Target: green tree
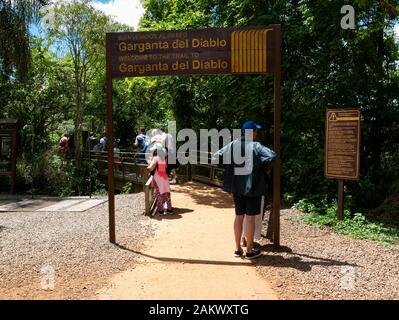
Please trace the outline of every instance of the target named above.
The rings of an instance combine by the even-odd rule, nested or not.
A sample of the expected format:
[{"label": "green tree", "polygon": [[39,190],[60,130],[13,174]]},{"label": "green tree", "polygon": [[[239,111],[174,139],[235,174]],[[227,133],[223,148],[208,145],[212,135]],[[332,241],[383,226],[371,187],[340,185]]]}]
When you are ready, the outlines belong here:
[{"label": "green tree", "polygon": [[75,138],[74,142],[76,166],[80,167],[82,151],[81,136],[83,119],[88,97],[87,97],[90,85],[97,77],[98,73],[104,72],[105,68],[105,36],[106,32],[115,31],[120,31],[127,28],[117,24],[104,14],[91,6],[89,0],[75,0],[71,2],[61,1],[56,3],[48,12],[45,20],[48,33],[50,39],[54,40],[71,60],[73,65],[74,90],[75,100],[74,133]]},{"label": "green tree", "polygon": [[7,80],[12,76],[16,76],[20,79],[26,79],[28,73],[31,60],[29,41],[29,24],[34,18],[38,16],[39,9],[48,2],[45,0],[0,0],[0,80]]},{"label": "green tree", "polygon": [[32,67],[28,74],[28,78],[24,83],[16,82],[0,82],[0,108],[2,116],[19,119],[21,128],[20,137],[20,151],[22,155],[30,161],[34,158],[36,154],[48,149],[52,142],[51,137],[52,133],[57,132],[59,124],[71,116],[70,110],[71,102],[73,97],[71,93],[73,86],[72,78],[68,75],[72,73],[72,66],[67,59],[59,59],[55,55],[44,43],[42,39],[36,38],[32,40]]},{"label": "green tree", "polygon": [[[399,81],[397,69],[398,59],[398,43],[393,33],[399,4],[397,0],[383,1],[361,0],[351,3],[355,8],[357,25],[355,30],[343,30],[340,25],[342,7],[348,3],[342,0],[333,1],[313,0],[293,1],[273,0],[208,0],[192,1],[148,0],[143,2],[146,11],[140,25],[145,29],[158,30],[160,29],[262,25],[277,23],[282,24],[283,102],[282,126],[283,192],[295,195],[297,199],[312,196],[319,201],[332,200],[336,195],[336,182],[324,179],[324,118],[326,108],[339,108],[356,107],[361,108],[363,113],[361,178],[359,182],[347,183],[348,191],[353,197],[353,205],[359,208],[373,208],[399,189],[398,163],[399,137],[398,127],[399,111],[398,105]],[[245,117],[254,117],[269,128],[273,120],[272,98],[273,78],[266,76],[245,76],[201,77],[195,76],[190,78],[177,77],[167,81],[159,79],[173,94],[172,108],[176,118],[186,126],[221,127],[237,127]]]}]

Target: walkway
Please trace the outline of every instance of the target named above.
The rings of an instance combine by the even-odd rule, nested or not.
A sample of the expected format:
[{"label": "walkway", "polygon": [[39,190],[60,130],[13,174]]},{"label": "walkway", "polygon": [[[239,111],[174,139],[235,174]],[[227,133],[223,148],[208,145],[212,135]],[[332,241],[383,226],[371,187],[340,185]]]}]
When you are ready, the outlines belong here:
[{"label": "walkway", "polygon": [[[232,226],[234,217],[232,200],[229,195],[219,189],[191,182],[185,184],[172,186],[172,202],[177,211],[174,215],[162,216],[156,215],[152,222],[158,227],[155,237],[146,242],[146,250],[139,253],[141,257],[134,269],[115,275],[106,287],[98,292],[96,298],[105,299],[159,299],[172,300],[189,299],[196,300],[217,299],[252,300],[277,299],[276,295],[265,280],[258,276],[254,267],[255,262],[233,257],[233,235]],[[135,251],[128,248],[120,247],[126,250]]]},{"label": "walkway", "polygon": [[97,198],[81,197],[69,197],[65,198],[47,197],[36,196],[32,197],[4,196],[0,198],[0,212],[33,212],[37,211],[48,212],[83,212],[107,201],[106,197]]}]

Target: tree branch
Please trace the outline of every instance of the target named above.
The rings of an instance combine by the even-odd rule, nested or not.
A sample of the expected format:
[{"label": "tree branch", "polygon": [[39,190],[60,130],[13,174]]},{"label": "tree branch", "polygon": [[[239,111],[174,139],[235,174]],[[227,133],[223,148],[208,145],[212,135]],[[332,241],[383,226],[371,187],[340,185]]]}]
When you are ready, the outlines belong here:
[{"label": "tree branch", "polygon": [[397,9],[397,8],[386,1],[384,0],[379,0],[378,5],[383,8],[391,14],[397,17],[399,16],[399,9]]}]

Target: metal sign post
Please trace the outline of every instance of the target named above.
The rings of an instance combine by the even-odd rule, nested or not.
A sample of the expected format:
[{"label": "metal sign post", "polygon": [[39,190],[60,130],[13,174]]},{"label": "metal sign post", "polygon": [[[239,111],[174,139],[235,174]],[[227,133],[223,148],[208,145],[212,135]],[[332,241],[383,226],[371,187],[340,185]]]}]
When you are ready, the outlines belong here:
[{"label": "metal sign post", "polygon": [[113,145],[113,111],[112,90],[113,92],[112,83],[112,76],[111,72],[112,68],[112,56],[108,53],[111,52],[111,43],[110,34],[106,34],[106,80],[107,102],[107,134],[108,168],[108,191],[109,213],[109,234],[110,242],[116,244],[115,219],[115,200],[114,193],[115,195],[114,176],[114,168]]},{"label": "metal sign post", "polygon": [[273,221],[274,229],[274,244],[280,246],[280,169],[281,93],[281,50],[280,46],[281,32],[281,25],[269,25],[238,28],[219,28],[161,31],[106,33],[107,111],[108,165],[109,230],[111,243],[115,243],[114,161],[113,157],[112,80],[117,78],[170,75],[190,75],[229,74],[236,75],[273,73],[275,77],[274,92],[275,109],[274,120],[274,146],[277,156],[274,171]]},{"label": "metal sign post", "polygon": [[276,247],[280,246],[280,220],[281,192],[280,188],[281,172],[281,42],[281,28],[279,24],[275,30],[275,73],[274,96],[274,148],[277,155],[274,166],[273,183],[273,242]]},{"label": "metal sign post", "polygon": [[338,197],[337,212],[337,216],[338,220],[343,220],[344,218],[344,180],[340,179],[339,181],[338,179]]}]

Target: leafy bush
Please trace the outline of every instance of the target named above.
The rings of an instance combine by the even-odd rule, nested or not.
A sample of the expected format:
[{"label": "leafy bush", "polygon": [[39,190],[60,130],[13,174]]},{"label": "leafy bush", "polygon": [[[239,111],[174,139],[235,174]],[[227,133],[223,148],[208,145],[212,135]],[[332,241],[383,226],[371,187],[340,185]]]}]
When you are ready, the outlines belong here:
[{"label": "leafy bush", "polygon": [[32,187],[32,177],[31,173],[32,167],[30,164],[28,164],[26,160],[22,159],[17,161],[16,168],[16,188],[18,192],[25,192],[31,189]]},{"label": "leafy bush", "polygon": [[24,192],[29,190],[30,192],[44,194],[60,196],[62,197],[76,195],[85,195],[89,194],[89,172],[91,177],[92,194],[99,190],[103,190],[104,186],[98,181],[98,171],[95,164],[87,160],[83,160],[79,168],[75,168],[74,161],[59,152],[57,145],[49,149],[36,156],[31,165],[24,161],[19,161],[17,165],[17,188],[18,192]]},{"label": "leafy bush", "polygon": [[8,176],[0,176],[0,192],[7,192],[7,194],[10,190],[10,180]]},{"label": "leafy bush", "polygon": [[128,194],[132,192],[133,188],[133,184],[131,182],[127,182],[129,183],[126,183],[123,187],[122,193],[124,194]]},{"label": "leafy bush", "polygon": [[45,192],[47,194],[61,196],[69,196],[74,194],[74,168],[71,160],[67,159],[62,155],[61,155],[56,147],[54,147],[49,150],[45,151],[34,159],[33,164],[33,178],[34,192],[39,189],[41,193]]},{"label": "leafy bush", "polygon": [[334,202],[324,207],[317,206],[307,199],[302,199],[292,207],[303,212],[302,219],[305,223],[316,225],[319,227],[331,227],[335,232],[347,235],[353,238],[372,240],[390,244],[399,244],[399,230],[397,227],[387,226],[382,222],[378,221],[376,222],[370,221],[363,213],[356,213],[352,215],[348,209],[344,209],[344,220],[341,221],[336,218],[337,204]]}]

